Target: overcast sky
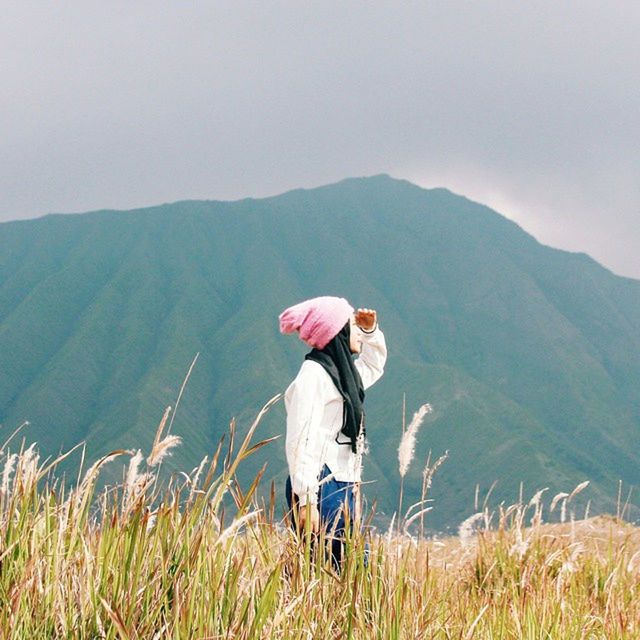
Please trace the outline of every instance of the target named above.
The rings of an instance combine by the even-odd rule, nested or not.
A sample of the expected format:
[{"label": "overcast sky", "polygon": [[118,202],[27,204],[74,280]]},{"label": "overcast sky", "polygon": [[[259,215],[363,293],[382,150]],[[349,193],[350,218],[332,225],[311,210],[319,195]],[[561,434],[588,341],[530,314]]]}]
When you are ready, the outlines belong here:
[{"label": "overcast sky", "polygon": [[105,208],[131,208],[184,199],[233,199],[271,195],[300,186],[308,187],[383,172],[429,187],[442,186],[496,208],[547,244],[588,253],[617,273],[640,278],[640,2],[397,1],[244,2],[129,0],[36,2],[4,0],[0,22],[0,220]]}]

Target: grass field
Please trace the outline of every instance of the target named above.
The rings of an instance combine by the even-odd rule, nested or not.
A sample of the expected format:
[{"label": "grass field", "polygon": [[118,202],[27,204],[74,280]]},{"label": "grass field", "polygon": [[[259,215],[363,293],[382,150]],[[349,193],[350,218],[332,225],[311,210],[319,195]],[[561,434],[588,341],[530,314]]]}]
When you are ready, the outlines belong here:
[{"label": "grass field", "polygon": [[[282,518],[282,497],[272,492],[269,502],[255,499],[260,474],[251,485],[241,488],[234,478],[241,461],[269,441],[252,443],[259,416],[240,443],[234,433],[192,473],[176,476],[164,487],[157,480],[162,459],[180,440],[165,433],[166,412],[150,455],[144,460],[141,452],[116,451],[80,473],[78,484],[71,490],[55,479],[55,462],[41,463],[34,446],[11,453],[5,444],[0,503],[0,637],[5,638],[300,638],[459,638],[640,638],[640,532],[615,516],[545,525],[546,512],[541,494],[491,513],[482,511],[461,525],[460,536],[438,539],[400,534],[410,515],[385,533],[366,526],[348,536],[346,560],[340,572],[291,532]],[[96,494],[95,483],[104,463],[130,455],[128,471],[122,483]]]}]

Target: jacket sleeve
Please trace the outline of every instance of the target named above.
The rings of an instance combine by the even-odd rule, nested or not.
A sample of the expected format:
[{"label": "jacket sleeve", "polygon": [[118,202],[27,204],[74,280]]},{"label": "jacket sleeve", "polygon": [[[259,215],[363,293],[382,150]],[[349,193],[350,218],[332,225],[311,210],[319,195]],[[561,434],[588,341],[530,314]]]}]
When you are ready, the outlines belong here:
[{"label": "jacket sleeve", "polygon": [[363,337],[361,352],[360,356],[354,362],[355,366],[360,374],[365,389],[371,386],[382,376],[387,356],[387,351],[385,339],[383,332],[377,327],[372,333],[362,333]]},{"label": "jacket sleeve", "polygon": [[321,422],[324,410],[324,401],[322,371],[317,371],[313,366],[303,365],[298,375],[287,390],[285,397],[287,416],[286,443],[286,453],[293,493],[297,495],[300,506],[304,505],[308,502],[317,504],[318,479],[322,466],[322,455],[320,438]]}]

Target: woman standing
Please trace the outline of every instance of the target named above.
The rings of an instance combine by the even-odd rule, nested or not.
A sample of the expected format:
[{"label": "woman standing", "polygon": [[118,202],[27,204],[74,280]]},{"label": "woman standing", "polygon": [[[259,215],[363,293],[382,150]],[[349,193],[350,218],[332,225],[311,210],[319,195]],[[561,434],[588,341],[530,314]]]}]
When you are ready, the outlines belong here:
[{"label": "woman standing", "polygon": [[306,355],[298,374],[285,392],[285,403],[287,415],[286,452],[289,471],[286,488],[287,502],[299,527],[305,527],[309,518],[308,528],[316,534],[321,526],[333,531],[332,558],[338,566],[342,557],[345,505],[352,524],[356,505],[354,490],[360,480],[361,464],[366,434],[363,409],[364,391],[382,376],[387,353],[384,336],[377,323],[377,312],[370,309],[355,309],[343,298],[326,296],[307,300],[285,310],[279,317],[281,333],[298,331],[301,339],[313,349]]}]

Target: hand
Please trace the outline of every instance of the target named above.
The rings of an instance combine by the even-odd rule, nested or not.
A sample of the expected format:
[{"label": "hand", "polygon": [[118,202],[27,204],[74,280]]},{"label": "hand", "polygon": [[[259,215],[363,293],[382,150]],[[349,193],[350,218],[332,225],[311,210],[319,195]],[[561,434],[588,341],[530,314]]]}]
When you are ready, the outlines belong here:
[{"label": "hand", "polygon": [[298,519],[299,527],[301,531],[306,531],[307,514],[309,517],[310,532],[317,533],[320,527],[320,520],[318,508],[316,504],[309,504],[307,505],[299,506]]},{"label": "hand", "polygon": [[358,327],[365,331],[372,331],[376,327],[377,321],[377,312],[374,310],[366,308],[359,308],[355,313],[355,322]]}]

